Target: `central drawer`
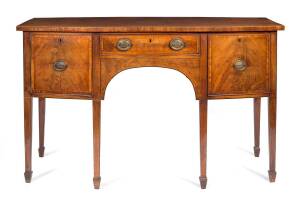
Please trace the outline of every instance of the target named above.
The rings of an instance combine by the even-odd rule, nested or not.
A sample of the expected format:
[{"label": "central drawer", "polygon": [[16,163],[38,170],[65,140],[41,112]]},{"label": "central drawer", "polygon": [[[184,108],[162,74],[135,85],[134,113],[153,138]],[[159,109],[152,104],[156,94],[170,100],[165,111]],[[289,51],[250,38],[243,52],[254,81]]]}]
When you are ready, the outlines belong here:
[{"label": "central drawer", "polygon": [[149,55],[159,55],[194,54],[199,54],[200,46],[199,34],[106,34],[101,36],[100,40],[101,54],[117,54],[126,55],[130,54]]}]

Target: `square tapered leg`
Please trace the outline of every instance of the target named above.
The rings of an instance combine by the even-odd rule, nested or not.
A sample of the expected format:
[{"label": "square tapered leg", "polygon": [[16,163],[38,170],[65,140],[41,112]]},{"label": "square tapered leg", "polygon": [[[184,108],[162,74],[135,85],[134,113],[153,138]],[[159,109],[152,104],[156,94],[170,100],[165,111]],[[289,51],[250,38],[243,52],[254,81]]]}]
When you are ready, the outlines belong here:
[{"label": "square tapered leg", "polygon": [[44,157],[45,146],[44,145],[45,129],[44,131],[45,125],[45,98],[39,98],[39,150],[38,148],[39,153],[39,157]]},{"label": "square tapered leg", "polygon": [[25,97],[24,100],[24,130],[25,150],[25,171],[24,175],[26,183],[30,183],[31,182],[32,174],[32,97]]},{"label": "square tapered leg", "polygon": [[200,108],[199,106],[200,112],[200,150],[201,168],[201,176],[199,177],[201,188],[204,189],[206,188],[207,181],[206,172],[207,154],[207,100],[200,100]]},{"label": "square tapered leg", "polygon": [[269,121],[268,119],[269,129],[269,172],[268,170],[269,176],[269,181],[271,182],[275,182],[276,176],[276,133],[276,97],[269,97],[268,104],[268,115]]},{"label": "square tapered leg", "polygon": [[94,186],[95,189],[99,189],[101,179],[100,174],[100,132],[101,111],[101,101],[97,100],[93,100],[93,147],[94,153],[93,151],[94,161],[94,176],[93,180]]},{"label": "square tapered leg", "polygon": [[260,153],[260,120],[261,102],[261,98],[254,98],[253,104],[254,108],[254,153],[255,157],[259,157]]}]

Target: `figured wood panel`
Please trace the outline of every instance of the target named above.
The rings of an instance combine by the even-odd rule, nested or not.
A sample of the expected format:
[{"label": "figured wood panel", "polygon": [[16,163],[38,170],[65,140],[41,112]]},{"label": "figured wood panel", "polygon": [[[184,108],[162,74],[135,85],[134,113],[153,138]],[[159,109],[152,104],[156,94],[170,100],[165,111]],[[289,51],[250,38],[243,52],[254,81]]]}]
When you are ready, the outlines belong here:
[{"label": "figured wood panel", "polygon": [[211,17],[102,17],[98,18],[92,17],[94,18],[34,18],[17,26],[17,30],[22,31],[35,31],[58,32],[133,32],[131,33],[138,32],[222,32],[245,31],[270,31],[283,30],[284,26],[265,18],[233,18]]},{"label": "figured wood panel", "polygon": [[[198,54],[200,48],[199,35],[195,34],[129,34],[108,34],[106,35],[101,35],[100,44],[101,42],[101,54],[119,54],[124,55],[135,54],[147,55],[170,54]],[[126,51],[121,51],[117,49],[117,42],[121,39],[128,39],[132,42],[132,47]],[[169,44],[171,40],[177,38],[181,39],[185,44],[184,48],[180,50],[175,50],[171,49]]]},{"label": "figured wood panel", "polygon": [[[57,33],[53,34],[49,33],[33,33],[31,39],[32,54],[31,67],[31,82],[33,93],[71,94],[77,94],[81,93],[86,94],[90,94],[92,89],[92,38],[90,34],[75,34]],[[56,61],[62,60],[67,64],[67,68],[63,71],[56,71],[53,66]]]},{"label": "figured wood panel", "polygon": [[[253,34],[210,34],[209,37],[208,77],[208,90],[209,96],[226,96],[247,95],[264,94],[270,92],[269,83],[270,79],[270,35],[267,33],[257,33]],[[239,57],[246,61],[246,69],[242,71],[236,70],[233,64]]]}]

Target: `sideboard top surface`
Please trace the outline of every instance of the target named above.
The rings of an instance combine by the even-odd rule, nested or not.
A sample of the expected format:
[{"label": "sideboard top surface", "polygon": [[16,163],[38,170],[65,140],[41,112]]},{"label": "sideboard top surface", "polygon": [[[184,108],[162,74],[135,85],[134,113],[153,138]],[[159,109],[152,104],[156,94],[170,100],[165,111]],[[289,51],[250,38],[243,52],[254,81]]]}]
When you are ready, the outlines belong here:
[{"label": "sideboard top surface", "polygon": [[283,30],[284,26],[266,18],[232,18],[210,17],[85,17],[83,18],[34,18],[17,26],[18,31],[64,32],[133,32],[190,32],[218,32],[261,31],[272,31]]}]

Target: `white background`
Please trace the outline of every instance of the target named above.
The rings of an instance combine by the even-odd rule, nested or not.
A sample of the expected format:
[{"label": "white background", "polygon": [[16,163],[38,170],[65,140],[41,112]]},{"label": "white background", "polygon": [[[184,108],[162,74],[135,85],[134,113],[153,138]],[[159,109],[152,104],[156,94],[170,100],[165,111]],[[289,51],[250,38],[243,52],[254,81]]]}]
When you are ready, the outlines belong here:
[{"label": "white background", "polygon": [[[299,7],[296,1],[268,1],[256,0],[246,1],[234,0],[226,1],[174,0],[170,1],[156,0],[147,1],[137,0],[77,1],[55,0],[35,1],[31,0],[21,1],[12,0],[0,2],[1,28],[0,47],[0,86],[1,90],[0,111],[0,201],[75,201],[131,201],[255,201],[299,201],[298,184],[300,180],[299,145],[299,92]],[[46,157],[38,158],[38,132],[37,101],[34,99],[33,152],[33,178],[31,184],[25,184],[24,179],[23,112],[22,33],[15,30],[16,25],[33,17],[64,17],[89,16],[196,16],[267,17],[286,26],[286,31],[278,33],[278,77],[277,182],[272,184],[268,182],[267,107],[266,98],[262,103],[261,130],[261,155],[258,159],[253,156],[253,111],[251,99],[209,101],[208,110],[208,184],[206,190],[201,190],[199,184],[199,108],[190,82],[185,76],[173,70],[158,68],[142,68],[125,71],[113,79],[106,92],[106,99],[102,103],[102,136],[101,163],[102,189],[93,190],[92,131],[92,101],[48,99],[46,112]]]}]

